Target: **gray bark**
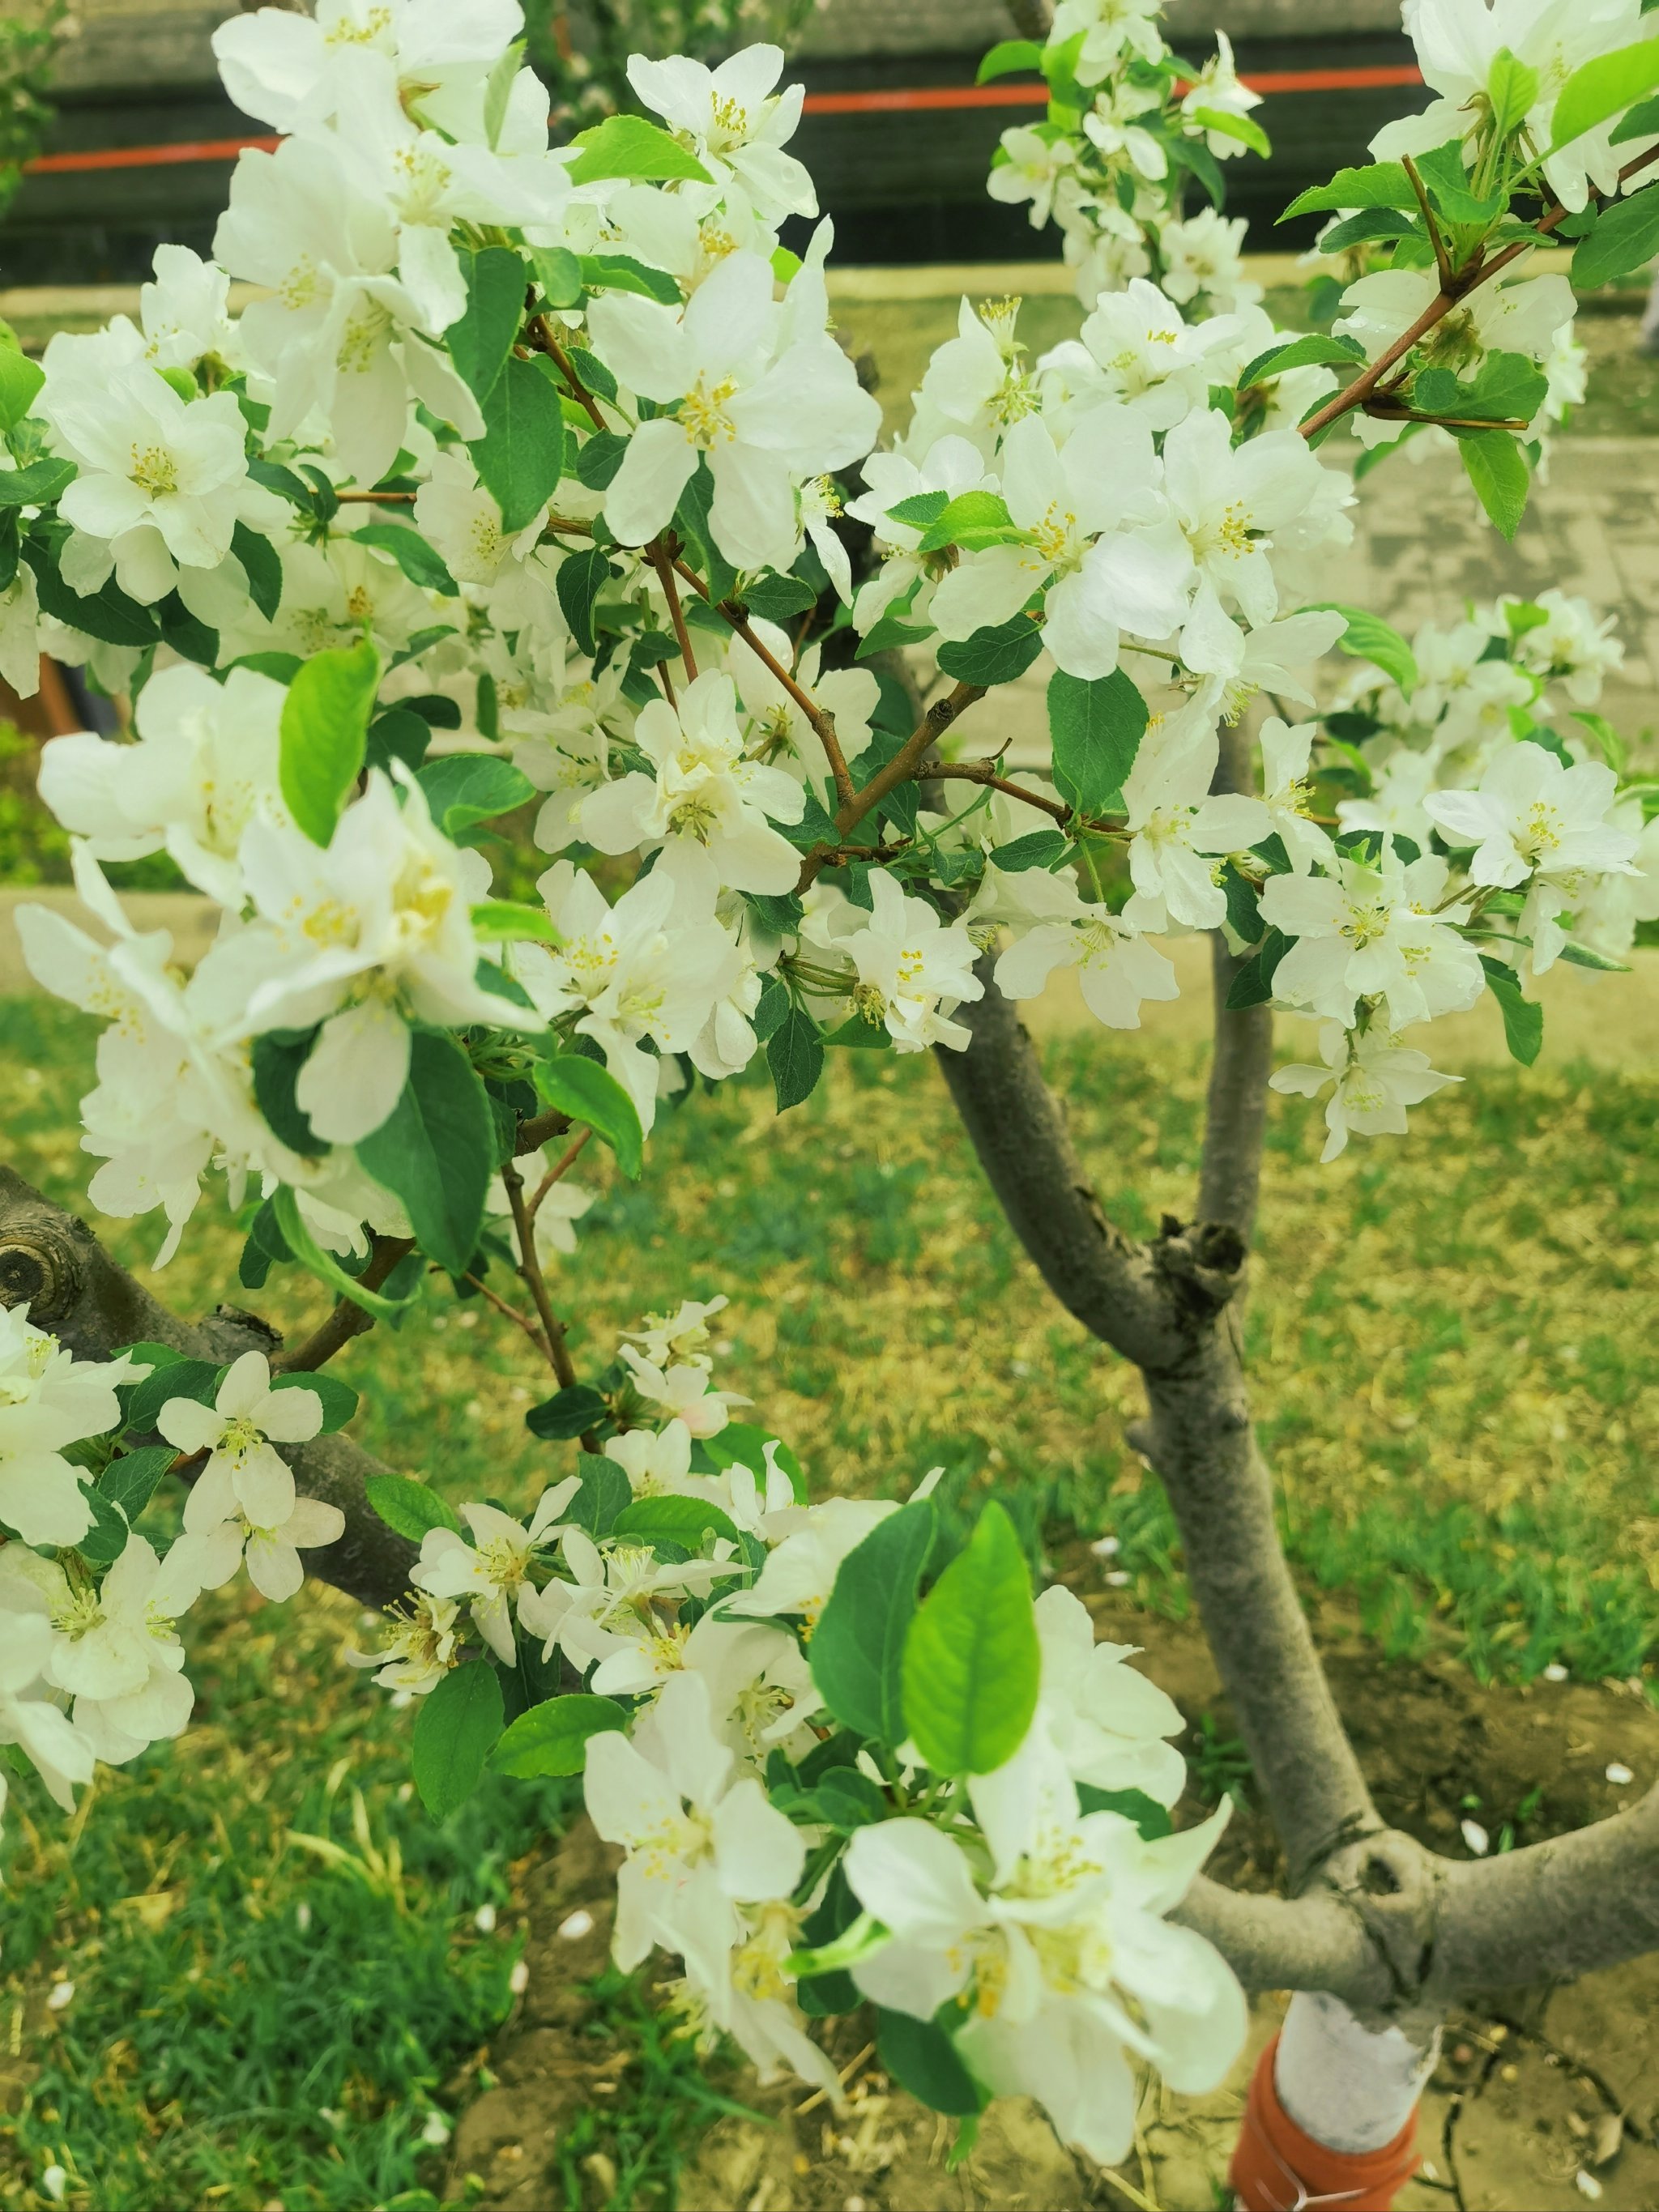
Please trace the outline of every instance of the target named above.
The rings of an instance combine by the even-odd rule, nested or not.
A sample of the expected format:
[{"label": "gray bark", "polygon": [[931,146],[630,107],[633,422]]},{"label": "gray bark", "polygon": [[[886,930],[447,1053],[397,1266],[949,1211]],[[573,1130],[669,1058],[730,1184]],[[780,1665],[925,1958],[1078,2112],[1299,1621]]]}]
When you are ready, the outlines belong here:
[{"label": "gray bark", "polygon": [[[28,1304],[31,1320],[56,1334],[78,1357],[101,1360],[123,1346],[143,1340],[167,1345],[193,1357],[228,1362],[249,1349],[274,1352],[281,1338],[256,1316],[224,1308],[197,1324],[184,1321],[162,1306],[106,1253],[84,1223],[48,1200],[10,1170],[0,1166],[0,1305]],[[304,1493],[338,1507],[346,1517],[345,1532],[335,1544],[307,1553],[307,1571],[372,1607],[384,1607],[405,1591],[416,1548],[387,1528],[368,1505],[363,1486],[368,1477],[392,1471],[342,1434],[283,1449]]]}]

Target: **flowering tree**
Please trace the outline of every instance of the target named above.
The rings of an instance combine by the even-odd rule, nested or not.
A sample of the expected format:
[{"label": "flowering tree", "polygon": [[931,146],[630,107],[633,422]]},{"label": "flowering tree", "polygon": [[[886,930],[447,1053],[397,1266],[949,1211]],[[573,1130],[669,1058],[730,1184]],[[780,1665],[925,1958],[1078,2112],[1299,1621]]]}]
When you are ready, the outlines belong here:
[{"label": "flowering tree", "polygon": [[[56,1797],[189,1722],[178,1618],[240,1570],[278,1600],[311,1568],[393,1616],[376,1680],[416,1696],[415,1778],[440,1815],[482,1774],[580,1774],[599,1832],[622,1848],[616,1955],[678,1954],[690,2018],[838,2094],[810,2022],[871,2002],[889,2070],[970,2134],[994,2094],[1038,2096],[1066,2139],[1110,2160],[1131,2139],[1133,2060],[1186,2091],[1217,2082],[1242,2040],[1244,1987],[1298,1991],[1249,2123],[1259,2154],[1309,2187],[1355,2154],[1410,2170],[1410,2113],[1445,2004],[1468,1990],[1582,1972],[1650,1948],[1659,1920],[1659,1804],[1489,1863],[1452,1864],[1382,1825],[1337,1717],[1280,1549],[1245,1391],[1237,1317],[1256,1198],[1274,1005],[1319,1020],[1318,1058],[1270,1081],[1328,1098],[1326,1156],[1405,1121],[1447,1079],[1401,1031],[1495,994],[1518,1058],[1542,1042],[1534,980],[1558,961],[1615,968],[1656,896],[1648,805],[1595,701],[1618,649],[1589,609],[1555,591],[1405,639],[1367,611],[1318,603],[1318,568],[1351,531],[1342,451],[1453,441],[1496,526],[1512,533],[1571,364],[1571,289],[1525,268],[1537,243],[1565,233],[1591,280],[1639,264],[1656,237],[1659,52],[1634,0],[1556,14],[1449,0],[1408,11],[1437,103],[1297,206],[1326,211],[1351,281],[1331,335],[1282,334],[1249,294],[1219,215],[1182,216],[1171,191],[1259,137],[1228,60],[1195,74],[1165,52],[1149,6],[1066,0],[1044,41],[1000,48],[988,67],[1040,64],[1054,96],[1046,125],[1008,134],[993,188],[1063,222],[1091,310],[1079,341],[1029,363],[1012,301],[963,310],[893,450],[829,324],[823,224],[797,256],[778,227],[817,211],[775,48],[633,65],[644,103],[553,149],[512,3],[461,12],[403,0],[313,21],[267,9],[218,33],[228,83],[283,140],[240,158],[211,264],[164,247],[135,323],[0,356],[0,666],[24,689],[43,644],[133,702],[132,741],[54,740],[41,776],[101,937],[27,908],[18,923],[41,983],[107,1021],[82,1115],[100,1211],[161,1217],[164,1261],[214,1179],[246,1231],[242,1287],[297,1267],[337,1294],[314,1333],[292,1346],[234,1309],[191,1325],[161,1309],[70,1218],[0,1170],[0,1733]],[[714,1385],[706,1302],[646,1318],[603,1369],[577,1364],[556,1277],[585,1201],[568,1175],[595,1140],[632,1176],[664,1099],[765,1059],[782,1111],[811,1094],[833,1048],[931,1049],[1008,1217],[1057,1298],[1146,1378],[1145,1449],[1170,1491],[1204,1622],[1286,1854],[1286,1897],[1237,1895],[1200,1873],[1224,1815],[1175,1834],[1176,1710],[1058,1587],[1040,1594],[997,1506],[954,1547],[931,1499],[814,1502],[789,1447]],[[1203,930],[1214,945],[1215,1047],[1195,1218],[1135,1243],[1100,1211],[1014,1008],[1066,966],[1108,1028],[1176,990],[1161,939]],[[527,1521],[384,1469],[343,1435],[357,1399],[330,1365],[378,1321],[451,1294],[483,1297],[548,1363],[548,1480]],[[223,919],[193,972],[128,919],[100,864],[165,849]],[[1007,769],[996,694],[1048,652],[1049,760]],[[548,866],[531,901],[500,895],[480,827],[530,810]],[[189,1486],[171,1546],[137,1528],[164,1478]],[[1322,711],[1312,665],[1339,647],[1359,665]],[[894,650],[915,646],[940,672],[925,704]],[[854,573],[842,504],[874,544]],[[265,289],[233,320],[231,276]]]}]

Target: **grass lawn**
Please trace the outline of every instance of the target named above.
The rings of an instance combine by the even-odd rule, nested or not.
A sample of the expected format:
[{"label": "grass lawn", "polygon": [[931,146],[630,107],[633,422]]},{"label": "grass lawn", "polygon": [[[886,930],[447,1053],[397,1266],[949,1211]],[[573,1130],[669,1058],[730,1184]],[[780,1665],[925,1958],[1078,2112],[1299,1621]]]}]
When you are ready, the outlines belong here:
[{"label": "grass lawn", "polygon": [[[422,2142],[434,2099],[471,2092],[487,2037],[508,2008],[514,1943],[487,1923],[519,1894],[514,1867],[563,1814],[559,1792],[498,1784],[436,1831],[407,1790],[406,1719],[337,1659],[362,1623],[346,1600],[311,1590],[286,1609],[222,1598],[194,1617],[199,1726],[99,1785],[71,1824],[18,1786],[3,1845],[9,1910],[0,1962],[0,2205],[40,2206],[45,2166],[70,2169],[69,2203],[120,2212],[163,2203],[311,2209],[427,2204],[442,2157]],[[1388,1654],[1455,1650],[1483,1678],[1527,1678],[1555,1660],[1588,1678],[1644,1673],[1659,1633],[1659,1389],[1645,1351],[1659,1318],[1650,1258],[1659,1222],[1653,1080],[1563,1069],[1482,1073],[1416,1115],[1410,1139],[1361,1146],[1321,1170],[1316,1115],[1298,1100],[1273,1103],[1261,1276],[1248,1321],[1251,1364],[1292,1555],[1310,1582],[1340,1594],[1322,1610]],[[583,1358],[603,1362],[622,1323],[682,1295],[731,1295],[722,1376],[798,1443],[819,1488],[883,1492],[943,1460],[957,1489],[1007,1496],[1035,1541],[1065,1523],[1117,1534],[1137,1601],[1166,1614],[1185,1610],[1178,1551],[1160,1489],[1121,1441],[1137,1384],[1049,1302],[997,1215],[930,1066],[872,1053],[838,1055],[826,1089],[781,1121],[757,1081],[695,1099],[662,1127],[641,1186],[590,1171],[600,1197],[557,1286]],[[529,1498],[564,1462],[521,1425],[544,1383],[518,1333],[445,1292],[352,1348],[341,1370],[363,1393],[362,1440],[449,1494]],[[1108,1207],[1134,1231],[1191,1201],[1202,1069],[1185,1049],[1093,1031],[1049,1048]],[[0,1109],[15,1166],[68,1203],[85,1189],[73,1102],[88,1078],[92,1025],[46,1003],[0,1004]],[[623,1984],[606,2002],[652,2092],[596,2128],[595,2142],[648,2199],[696,2106],[661,2089],[686,2063],[660,2050],[647,2008]],[[209,1203],[157,1289],[184,1310],[234,1298],[235,1230]],[[257,1302],[283,1327],[315,1318],[324,1296],[286,1271]],[[147,1223],[109,1225],[112,1248],[137,1264],[160,1238]]]}]

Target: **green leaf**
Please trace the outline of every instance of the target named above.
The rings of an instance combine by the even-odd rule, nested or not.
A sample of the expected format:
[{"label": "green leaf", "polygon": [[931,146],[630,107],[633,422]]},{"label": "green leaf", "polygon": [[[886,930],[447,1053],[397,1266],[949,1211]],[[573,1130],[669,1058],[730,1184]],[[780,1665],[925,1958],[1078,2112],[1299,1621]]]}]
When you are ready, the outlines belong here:
[{"label": "green leaf", "polygon": [[913,495],[898,502],[886,512],[890,519],[918,530],[926,530],[944,514],[951,503],[951,495],[944,489],[935,489]]},{"label": "green leaf", "polygon": [[456,369],[482,406],[495,389],[520,329],[525,312],[527,270],[517,251],[495,245],[476,251],[463,249],[459,256],[468,297],[465,312],[446,331],[445,339]]},{"label": "green leaf", "polygon": [[308,1115],[297,1105],[297,1080],[315,1042],[315,1030],[270,1031],[254,1036],[250,1052],[255,1102],[264,1121],[281,1143],[302,1158],[321,1158],[330,1150],[327,1142],[316,1137]]},{"label": "green leaf", "polygon": [[884,1518],[842,1562],[808,1649],[813,1678],[828,1709],[836,1719],[862,1735],[896,1747],[905,1740],[902,1664],[906,1638],[916,1609],[917,1589],[935,1536],[935,1514],[931,1501],[923,1500]]},{"label": "green leaf", "polygon": [[111,1461],[99,1478],[97,1490],[124,1513],[129,1524],[135,1522],[148,1504],[160,1482],[177,1455],[172,1445],[161,1444],[128,1452]]},{"label": "green leaf", "polygon": [[1521,61],[1507,46],[1498,50],[1488,71],[1486,89],[1492,112],[1494,135],[1502,139],[1517,129],[1538,99],[1540,79],[1536,70]]},{"label": "green leaf", "polygon": [[1297,368],[1319,365],[1355,366],[1364,359],[1363,348],[1352,342],[1314,333],[1270,347],[1249,363],[1237,380],[1241,392],[1257,383],[1272,380]]},{"label": "green leaf", "polygon": [[1552,153],[1632,106],[1659,85],[1659,40],[1645,40],[1594,58],[1573,72],[1563,88],[1553,110]]},{"label": "green leaf", "polygon": [[1613,957],[1583,945],[1570,943],[1562,947],[1559,957],[1564,962],[1597,972],[1631,973],[1631,963]]},{"label": "green leaf", "polygon": [[355,1417],[360,1403],[359,1394],[336,1376],[319,1371],[299,1370],[277,1374],[271,1378],[270,1389],[279,1390],[304,1390],[319,1400],[323,1416],[319,1433],[325,1435],[338,1432]]},{"label": "green leaf", "polygon": [[1403,694],[1409,697],[1419,678],[1413,653],[1408,641],[1394,628],[1367,611],[1337,602],[1314,603],[1301,611],[1334,611],[1344,617],[1348,626],[1338,644],[1346,653],[1372,662],[1395,683]]},{"label": "green leaf", "polygon": [[1577,246],[1572,261],[1572,283],[1578,290],[1590,290],[1644,266],[1659,252],[1659,186],[1650,186],[1631,198],[1616,201],[1601,212],[1592,232]]},{"label": "green leaf", "polygon": [[610,560],[603,550],[594,547],[569,554],[556,570],[556,586],[559,603],[579,653],[591,656],[596,652],[597,641],[593,624],[593,609],[611,575]]},{"label": "green leaf", "polygon": [[1019,872],[1036,867],[1051,869],[1070,848],[1071,842],[1060,830],[1034,830],[993,850],[988,857],[1003,873]]},{"label": "green leaf", "polygon": [[476,1250],[495,1157],[493,1119],[484,1086],[461,1045],[447,1033],[416,1028],[411,1030],[409,1078],[392,1115],[355,1148],[367,1173],[404,1202],[419,1245],[453,1275],[465,1272]]},{"label": "green leaf", "polygon": [[994,493],[976,489],[952,498],[926,530],[916,550],[923,553],[954,544],[975,551],[1004,543],[1026,540],[1029,535],[1016,526],[1004,500]]},{"label": "green leaf", "polygon": [[1059,672],[1050,679],[1047,693],[1055,786],[1066,803],[1082,814],[1095,814],[1120,799],[1123,782],[1133,766],[1150,717],[1146,702],[1126,672],[1120,669],[1103,679],[1085,680]]},{"label": "green leaf", "polygon": [[27,359],[15,344],[0,345],[0,432],[9,431],[27,416],[45,380],[44,372],[37,363]]},{"label": "green leaf", "polygon": [[748,612],[782,626],[816,605],[819,594],[811,584],[793,574],[777,574],[759,577],[744,587],[742,602]]},{"label": "green leaf", "polygon": [[1328,185],[1309,189],[1297,196],[1278,219],[1280,223],[1303,213],[1325,211],[1337,212],[1376,207],[1414,210],[1419,203],[1407,173],[1399,162],[1385,162],[1340,169]]},{"label": "green leaf", "polygon": [[526,775],[508,762],[489,754],[450,754],[424,766],[416,775],[434,821],[445,835],[459,843],[476,824],[520,806],[536,795],[535,787]]},{"label": "green leaf", "polygon": [[629,440],[619,433],[595,431],[586,437],[575,453],[574,469],[578,480],[590,489],[605,490],[617,474],[627,449]]},{"label": "green leaf", "polygon": [[1017,72],[1042,72],[1043,48],[1036,42],[1024,38],[1000,40],[989,51],[980,63],[975,78],[975,84],[982,84],[996,77]]},{"label": "green leaf", "polygon": [[258,611],[269,621],[273,619],[280,605],[283,588],[283,568],[278,553],[269,539],[240,521],[234,526],[230,549],[246,575],[250,597]]},{"label": "green leaf", "polygon": [[1201,108],[1192,112],[1187,118],[1188,122],[1237,140],[1263,158],[1271,158],[1271,143],[1264,130],[1249,116],[1212,108]]},{"label": "green leaf", "polygon": [[637,179],[669,181],[713,182],[708,172],[674,137],[637,114],[613,114],[598,125],[578,134],[574,143],[582,152],[567,173],[571,183],[578,185],[613,179]]},{"label": "green leaf", "polygon": [[1503,210],[1505,202],[1500,195],[1482,198],[1474,191],[1465,168],[1462,140],[1455,140],[1415,158],[1415,165],[1434,204],[1445,221],[1455,225],[1490,224]]},{"label": "green leaf", "polygon": [[610,1535],[617,1515],[631,1503],[633,1494],[629,1478],[619,1464],[608,1457],[583,1451],[577,1456],[580,1487],[566,1508],[563,1517],[583,1528],[596,1540]]},{"label": "green leaf", "polygon": [[510,103],[513,89],[523,63],[526,42],[520,38],[507,46],[496,58],[485,82],[482,115],[486,144],[493,150],[496,149]]},{"label": "green leaf", "polygon": [[803,1007],[794,1005],[766,1042],[767,1062],[775,1086],[776,1110],[780,1113],[805,1101],[816,1087],[824,1066],[824,1047],[818,1024]]},{"label": "green leaf", "polygon": [[479,476],[501,510],[503,532],[510,538],[523,531],[552,496],[564,471],[567,433],[559,397],[551,381],[530,361],[510,356],[482,409],[485,423],[484,434],[468,447]]},{"label": "green leaf", "polygon": [[[1360,243],[1419,235],[1419,226],[1401,212],[1391,209],[1364,210],[1340,221],[1321,234],[1320,251],[1334,255]],[[1246,380],[1240,379],[1241,388]]]},{"label": "green leaf", "polygon": [[1040,1674],[1040,1654],[1027,1565],[1006,1511],[994,1501],[986,1505],[968,1545],[944,1571],[911,1622],[902,1660],[903,1707],[909,1730],[927,1765],[943,1776],[988,1772],[1004,1764],[1023,1743],[1036,1708]]},{"label": "green leaf", "polygon": [[[25,539],[21,553],[34,572],[41,611],[102,642],[141,649],[155,644],[158,633],[155,615],[131,599],[111,578],[94,593],[82,595],[64,584],[53,558],[36,539]],[[0,477],[0,483],[16,480]]]},{"label": "green leaf", "polygon": [[668,1542],[696,1553],[709,1534],[736,1543],[738,1532],[729,1516],[720,1508],[694,1497],[664,1494],[639,1499],[620,1510],[611,1525],[611,1534],[649,1547]]},{"label": "green leaf", "polygon": [[214,1402],[223,1369],[214,1362],[186,1358],[160,1367],[135,1386],[126,1403],[124,1427],[134,1435],[147,1435],[155,1431],[163,1406],[170,1400],[185,1398],[207,1406]]},{"label": "green leaf", "polygon": [[409,580],[421,588],[435,591],[447,597],[458,597],[458,586],[445,562],[415,527],[402,523],[373,523],[352,533],[356,541],[390,554]]},{"label": "green leaf", "polygon": [[482,941],[496,942],[534,941],[553,945],[562,945],[563,939],[544,909],[514,902],[490,900],[474,904],[470,914],[474,936]]},{"label": "green leaf", "polygon": [[1473,382],[1457,386],[1450,405],[1436,410],[1495,420],[1516,420],[1529,423],[1547,397],[1547,379],[1537,365],[1522,355],[1498,351],[1486,356]]},{"label": "green leaf", "polygon": [[1001,625],[982,627],[964,641],[943,642],[938,650],[937,659],[939,669],[952,678],[987,688],[1014,680],[1029,668],[1042,650],[1042,625],[1024,611]]},{"label": "green leaf", "polygon": [[1105,1811],[1118,1814],[1133,1822],[1145,1840],[1158,1840],[1173,1833],[1173,1824],[1167,1808],[1139,1790],[1108,1790],[1081,1782],[1077,1786],[1080,1812],[1086,1814]]},{"label": "green leaf", "polygon": [[564,1441],[581,1435],[605,1418],[609,1409],[603,1394],[590,1386],[578,1384],[559,1390],[552,1398],[528,1410],[524,1419],[531,1432],[544,1441]]},{"label": "green leaf", "polygon": [[573,1053],[536,1062],[533,1072],[538,1095],[547,1105],[592,1128],[614,1153],[622,1170],[630,1179],[637,1179],[641,1170],[643,1135],[637,1110],[626,1091],[600,1063]]},{"label": "green leaf", "polygon": [[21,468],[0,472],[0,509],[51,505],[75,478],[77,472],[73,462],[50,457],[39,459]]},{"label": "green leaf", "polygon": [[395,759],[414,772],[422,767],[430,744],[431,728],[423,717],[400,704],[379,714],[370,726],[365,745],[365,766],[389,772],[391,763]]},{"label": "green leaf", "polygon": [[281,717],[279,778],[281,790],[295,823],[313,843],[326,848],[363,764],[368,726],[380,678],[380,656],[367,637],[350,647],[324,649],[305,662],[290,684]]},{"label": "green leaf", "polygon": [[1530,473],[1516,439],[1506,431],[1495,430],[1462,436],[1458,447],[1467,472],[1491,520],[1506,539],[1513,540],[1524,512],[1530,487]]},{"label": "green leaf", "polygon": [[388,1474],[368,1476],[364,1486],[368,1503],[383,1522],[402,1536],[418,1543],[429,1528],[444,1528],[462,1534],[462,1522],[452,1505],[426,1484],[402,1475]]},{"label": "green leaf", "polygon": [[635,294],[678,308],[683,301],[678,282],[671,275],[626,254],[608,252],[580,256],[580,267],[582,282],[588,292],[608,290]]},{"label": "green leaf", "polygon": [[1650,97],[1641,101],[1629,112],[1610,134],[1610,143],[1615,145],[1636,138],[1659,136],[1659,97]]},{"label": "green leaf", "polygon": [[533,247],[529,251],[535,276],[549,306],[559,310],[574,307],[580,301],[582,293],[581,270],[577,256],[564,247]]},{"label": "green leaf", "polygon": [[1525,998],[1515,971],[1498,960],[1481,954],[1480,962],[1490,990],[1498,1000],[1503,1017],[1506,1042],[1511,1057],[1528,1067],[1535,1062],[1542,1046],[1544,1019],[1542,1006]]},{"label": "green leaf", "polygon": [[882,2066],[890,2076],[923,2104],[943,2113],[966,2118],[976,2118],[989,2101],[989,2095],[974,2078],[950,2035],[934,2021],[923,2021],[904,2013],[877,2008],[877,2051]]},{"label": "green leaf", "polygon": [[93,1515],[93,1525],[74,1547],[88,1563],[95,1566],[109,1566],[121,1555],[131,1530],[125,1513],[103,1492],[81,1478],[81,1491]]},{"label": "green leaf", "polygon": [[281,1185],[270,1198],[275,1223],[295,1259],[343,1297],[381,1318],[396,1322],[415,1297],[394,1298],[362,1285],[317,1243],[301,1212],[292,1188]]},{"label": "green leaf", "polygon": [[583,1771],[587,1743],[595,1735],[626,1729],[628,1717],[624,1708],[609,1698],[584,1693],[568,1693],[532,1706],[511,1724],[495,1744],[489,1762],[495,1771],[519,1778],[574,1776]]},{"label": "green leaf", "polygon": [[481,1778],[488,1755],[502,1733],[504,1713],[501,1687],[495,1668],[485,1659],[457,1665],[421,1700],[412,1736],[413,1775],[423,1804],[434,1820],[444,1820],[468,1799]]},{"label": "green leaf", "polygon": [[1228,1011],[1240,1011],[1271,1001],[1273,995],[1273,983],[1277,967],[1289,948],[1290,939],[1274,928],[1269,927],[1253,957],[1237,971],[1229,992],[1226,1004]]}]

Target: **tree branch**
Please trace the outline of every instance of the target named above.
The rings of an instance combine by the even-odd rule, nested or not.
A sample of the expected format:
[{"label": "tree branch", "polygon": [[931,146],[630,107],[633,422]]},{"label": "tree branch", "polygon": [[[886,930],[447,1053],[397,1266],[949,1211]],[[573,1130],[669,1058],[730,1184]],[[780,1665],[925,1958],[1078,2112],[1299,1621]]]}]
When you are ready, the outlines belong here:
[{"label": "tree branch", "polygon": [[[1231,954],[1218,929],[1212,937],[1213,1036],[1198,1211],[1201,1221],[1227,1224],[1249,1246],[1255,1218],[1273,1048],[1273,1015],[1267,1004],[1232,1011],[1227,1002],[1234,981],[1246,963]],[[1252,735],[1242,724],[1224,732],[1212,791],[1249,795],[1254,790]]]},{"label": "tree branch", "polygon": [[[9,1169],[0,1167],[0,1305],[28,1305],[32,1321],[55,1334],[80,1358],[104,1359],[122,1346],[142,1340],[167,1344],[191,1357],[225,1362],[252,1348],[270,1353],[281,1339],[254,1316],[224,1309],[198,1326],[183,1321],[162,1306],[106,1254],[85,1224],[42,1196]],[[345,1533],[335,1544],[307,1553],[307,1571],[371,1607],[385,1607],[405,1590],[416,1548],[384,1524],[366,1501],[365,1479],[392,1470],[342,1435],[282,1449],[305,1493],[340,1508],[346,1519]]]},{"label": "tree branch", "polygon": [[[376,1317],[356,1302],[342,1296],[323,1323],[300,1346],[271,1363],[283,1372],[316,1371],[356,1336],[374,1328]],[[415,1249],[414,1240],[375,1236],[370,1261],[359,1279],[365,1290],[379,1291],[404,1257]]]},{"label": "tree branch", "polygon": [[1166,1486],[1181,1530],[1188,1575],[1212,1648],[1287,1856],[1293,1888],[1299,1888],[1338,1846],[1381,1827],[1359,1767],[1338,1717],[1278,1538],[1268,1472],[1255,1447],[1229,1306],[1245,1255],[1242,1235],[1224,1222],[1185,1228],[1170,1219],[1152,1243],[1134,1244],[1108,1221],[1075,1157],[1030,1038],[981,963],[986,996],[959,1012],[974,1038],[966,1053],[939,1051],[937,1060],[987,1175],[1015,1231],[1054,1295],[1086,1328],[1141,1368],[1149,1396],[1152,1460]]}]

